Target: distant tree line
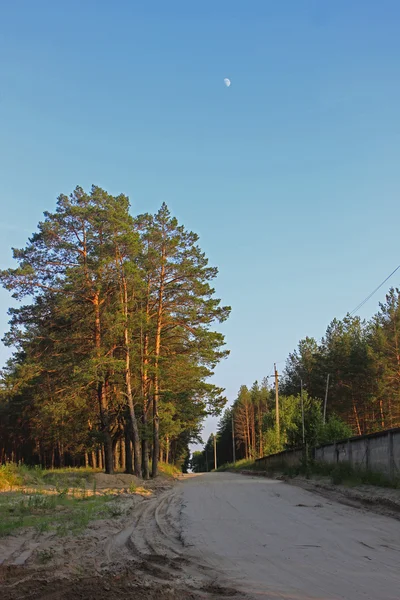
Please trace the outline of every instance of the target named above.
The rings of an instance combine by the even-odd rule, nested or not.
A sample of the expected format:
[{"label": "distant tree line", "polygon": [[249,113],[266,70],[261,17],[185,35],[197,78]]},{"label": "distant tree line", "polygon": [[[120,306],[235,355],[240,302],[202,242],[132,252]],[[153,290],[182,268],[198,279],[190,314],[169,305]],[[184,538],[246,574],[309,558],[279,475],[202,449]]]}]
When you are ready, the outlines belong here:
[{"label": "distant tree line", "polygon": [[179,225],[164,203],[156,214],[130,215],[128,198],[124,195],[114,196],[95,186],[89,193],[78,187],[70,196],[60,195],[54,214],[47,211],[25,248],[12,251],[18,267],[0,272],[0,281],[15,299],[28,301],[10,310],[10,328],[3,341],[15,350],[0,377],[0,462],[11,460],[46,466],[84,464],[103,468],[110,474],[117,467],[145,478],[157,475],[159,460],[181,464],[188,460],[189,443],[198,439],[202,422],[207,414],[219,414],[226,401],[222,389],[210,383],[209,378],[218,362],[228,355],[222,334],[214,330],[214,324],[223,322],[229,316],[230,308],[222,306],[215,296],[212,282],[217,274],[198,245],[198,236]]},{"label": "distant tree line", "polygon": [[[388,293],[385,302],[380,304],[378,313],[367,321],[348,314],[343,320],[334,319],[328,327],[324,336],[320,341],[307,337],[299,342],[297,349],[289,355],[279,386],[280,396],[280,429],[279,444],[275,422],[275,392],[266,378],[260,386],[256,381],[251,388],[242,386],[232,406],[225,411],[218,426],[217,446],[218,464],[233,461],[232,434],[232,421],[234,425],[236,445],[236,459],[251,459],[303,444],[303,427],[300,390],[303,385],[304,429],[305,443],[310,445],[400,426],[400,289],[391,288]],[[192,468],[199,471],[212,470],[214,462],[211,438],[202,452],[197,452],[192,458]],[[323,424],[323,407],[329,374],[327,418]]]}]

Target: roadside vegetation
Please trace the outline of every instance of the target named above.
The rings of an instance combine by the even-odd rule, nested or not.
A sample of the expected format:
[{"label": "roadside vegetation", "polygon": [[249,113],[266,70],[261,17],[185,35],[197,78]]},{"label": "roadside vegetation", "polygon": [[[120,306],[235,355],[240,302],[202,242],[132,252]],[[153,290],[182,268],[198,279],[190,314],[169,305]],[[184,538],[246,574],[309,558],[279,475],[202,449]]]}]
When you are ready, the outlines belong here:
[{"label": "roadside vegetation", "polygon": [[109,494],[97,494],[94,472],[88,469],[62,469],[58,471],[45,470],[9,463],[0,467],[0,536],[4,536],[19,529],[32,527],[39,533],[47,531],[54,531],[59,535],[65,535],[69,533],[77,533],[83,530],[91,520],[111,516],[114,508],[108,503],[114,498]]},{"label": "roadside vegetation", "polygon": [[254,470],[260,470],[257,466],[256,462],[250,459],[242,459],[234,463],[226,463],[218,467],[217,470],[218,472],[229,471]]},{"label": "roadside vegetation", "polygon": [[308,464],[301,465],[297,467],[287,467],[283,470],[283,474],[291,478],[301,475],[308,477],[329,477],[331,483],[335,485],[344,485],[350,487],[361,485],[363,484],[396,489],[400,489],[400,479],[396,478],[392,479],[383,473],[375,471],[354,467],[346,462],[334,464],[310,461]]},{"label": "roadside vegetation", "polygon": [[91,520],[112,517],[116,509],[110,502],[113,496],[89,496],[86,490],[76,488],[72,497],[62,490],[52,494],[41,492],[17,492],[0,494],[0,536],[8,535],[19,529],[32,527],[39,533],[54,531],[61,536],[78,533],[85,529]]},{"label": "roadside vegetation", "polygon": [[[80,489],[96,491],[95,474],[102,472],[98,469],[81,467],[77,468],[69,467],[58,469],[44,469],[39,466],[31,467],[26,465],[13,463],[7,463],[0,466],[0,492],[17,490],[31,486],[39,487],[54,487],[57,489]],[[181,474],[181,470],[177,466],[164,463],[159,463],[159,470],[162,476],[168,478],[176,478]]]},{"label": "roadside vegetation", "polygon": [[66,468],[54,470],[48,469],[42,469],[40,466],[32,467],[26,465],[13,463],[7,463],[0,466],[0,491],[9,490],[29,486],[54,486],[66,488],[84,488],[93,484],[94,478],[94,473],[99,471],[88,468]]},{"label": "roadside vegetation", "polygon": [[[279,433],[276,428],[275,392],[269,375],[260,382],[255,381],[251,387],[242,385],[232,406],[226,410],[219,422],[217,437],[217,461],[219,465],[233,462],[232,440],[234,431],[236,460],[252,460],[288,449],[305,446],[309,448],[318,445],[400,426],[400,358],[398,334],[400,330],[400,290],[392,287],[387,294],[385,302],[379,305],[379,310],[368,322],[349,314],[342,320],[334,319],[327,328],[325,334],[320,341],[307,337],[300,341],[296,350],[290,353],[283,371],[279,376],[279,399],[280,415]],[[192,470],[199,472],[210,470],[214,466],[213,453],[213,436],[207,442],[202,452],[196,452],[192,458]],[[326,421],[323,416],[326,393],[327,402]],[[303,405],[304,411],[304,438],[303,433]]]},{"label": "roadside vegetation", "polygon": [[286,466],[267,469],[255,461],[243,459],[233,463],[227,463],[219,467],[217,471],[244,472],[264,472],[272,477],[281,476],[291,479],[300,476],[308,478],[329,478],[330,483],[334,485],[342,485],[350,487],[358,486],[363,484],[396,489],[400,489],[400,478],[394,479],[390,478],[383,473],[354,467],[346,462],[335,464],[324,463],[310,460],[297,466]]},{"label": "roadside vegetation", "polygon": [[[111,518],[120,514],[118,499],[121,492],[131,494],[150,495],[152,491],[137,484],[139,480],[132,476],[131,481],[127,481],[124,487],[99,489],[97,485],[96,476],[101,471],[88,468],[68,468],[53,470],[9,463],[0,466],[0,536],[4,536],[21,529],[32,528],[39,533],[50,531],[55,532],[59,535],[76,534],[85,529],[91,520]],[[181,472],[176,466],[160,463],[159,468],[161,476],[167,479],[176,478]]]},{"label": "roadside vegetation", "polygon": [[86,466],[103,469],[110,474],[121,469],[144,479],[157,476],[159,461],[176,465],[182,470],[187,469],[190,442],[199,440],[202,423],[206,415],[219,415],[226,402],[223,389],[210,382],[215,366],[228,355],[223,335],[214,328],[228,318],[230,311],[215,295],[213,284],[218,272],[208,261],[198,244],[198,236],[178,223],[164,203],[155,214],[131,215],[129,199],[123,195],[113,196],[95,185],[88,193],[78,186],[69,196],[60,194],[54,211],[46,213],[24,248],[13,250],[16,267],[0,271],[0,282],[21,304],[10,309],[10,328],[3,341],[15,351],[0,375],[0,463],[14,461],[43,467]]}]

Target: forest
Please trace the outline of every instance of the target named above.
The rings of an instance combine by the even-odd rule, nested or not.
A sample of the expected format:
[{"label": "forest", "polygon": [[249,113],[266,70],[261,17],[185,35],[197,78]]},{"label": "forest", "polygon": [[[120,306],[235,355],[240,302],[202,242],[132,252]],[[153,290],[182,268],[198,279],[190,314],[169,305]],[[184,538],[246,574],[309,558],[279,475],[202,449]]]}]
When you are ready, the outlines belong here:
[{"label": "forest", "polygon": [[[314,445],[400,426],[400,351],[399,344],[400,322],[400,291],[396,288],[391,288],[376,314],[369,320],[362,320],[357,316],[348,315],[341,320],[333,319],[321,340],[307,337],[299,342],[297,349],[290,353],[279,381],[279,404],[280,410],[279,437],[276,428],[275,390],[269,377],[264,378],[261,384],[256,381],[249,390],[245,385],[241,386],[237,397],[232,406],[225,411],[218,425],[217,442],[217,459],[219,465],[240,459],[253,459],[289,448]],[[209,438],[202,452],[193,453],[192,466],[194,471],[208,471],[214,467],[213,437]],[[326,420],[323,415],[326,397]],[[234,432],[235,447],[233,443],[232,428]]]},{"label": "forest", "polygon": [[88,193],[78,186],[71,195],[58,196],[55,213],[47,212],[23,249],[12,249],[17,266],[0,272],[0,281],[14,299],[4,343],[12,349],[12,356],[0,374],[0,463],[11,461],[51,468],[82,465],[105,469],[107,474],[121,468],[145,479],[157,476],[159,460],[185,466],[189,458],[189,443],[199,440],[203,420],[208,415],[219,415],[226,403],[223,390],[208,381],[217,364],[228,355],[223,335],[214,328],[228,318],[231,309],[217,300],[212,284],[217,274],[198,245],[198,236],[178,223],[164,203],[156,214],[131,215],[129,200],[125,195],[113,196],[96,186]]}]

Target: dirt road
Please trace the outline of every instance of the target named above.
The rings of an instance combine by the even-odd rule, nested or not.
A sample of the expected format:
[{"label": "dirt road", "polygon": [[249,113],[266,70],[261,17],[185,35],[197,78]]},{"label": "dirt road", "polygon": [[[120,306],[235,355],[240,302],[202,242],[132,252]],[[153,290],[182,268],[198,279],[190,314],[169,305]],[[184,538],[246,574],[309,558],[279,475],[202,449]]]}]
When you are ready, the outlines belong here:
[{"label": "dirt road", "polygon": [[219,572],[219,583],[248,593],[256,598],[295,600],[317,599],[322,600],[398,600],[400,593],[400,521],[342,505],[301,489],[278,481],[226,473],[215,473],[192,478],[183,483],[182,539],[194,563],[195,558]]},{"label": "dirt road", "polygon": [[141,495],[124,492],[112,498],[108,517],[89,523],[83,534],[60,536],[54,531],[39,532],[32,527],[0,539],[0,597],[5,600],[116,600],[120,598],[135,600],[198,600],[264,598],[271,600],[397,600],[400,596],[400,521],[326,499],[312,492],[274,480],[226,473],[216,473],[184,478],[177,484],[159,482],[151,495]]}]

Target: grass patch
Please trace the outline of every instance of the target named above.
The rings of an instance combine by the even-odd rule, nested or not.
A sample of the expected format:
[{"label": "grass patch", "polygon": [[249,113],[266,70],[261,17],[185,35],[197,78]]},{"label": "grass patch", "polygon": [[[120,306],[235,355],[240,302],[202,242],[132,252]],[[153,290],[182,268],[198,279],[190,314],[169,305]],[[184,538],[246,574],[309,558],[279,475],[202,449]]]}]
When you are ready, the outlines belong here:
[{"label": "grass patch", "polygon": [[308,477],[317,476],[322,476],[329,477],[332,485],[344,485],[348,487],[353,487],[363,484],[396,489],[400,489],[400,479],[391,479],[386,474],[374,471],[363,469],[359,467],[354,467],[347,462],[343,462],[334,464],[320,462],[310,461],[306,464],[302,464],[297,466],[287,466],[279,470],[286,476],[292,478],[301,475]]},{"label": "grass patch", "polygon": [[38,551],[37,555],[38,561],[41,564],[45,564],[52,560],[53,556],[54,556],[54,552],[50,550],[41,550],[43,551]]},{"label": "grass patch", "polygon": [[20,492],[7,492],[0,495],[0,536],[4,536],[12,533],[19,529],[33,527],[38,532],[55,531],[60,535],[66,535],[70,533],[78,533],[87,527],[88,523],[94,519],[112,516],[109,503],[113,496],[88,496],[80,491],[73,498],[62,493],[56,494],[46,494],[39,492],[32,494]]},{"label": "grass patch", "polygon": [[233,463],[226,463],[217,468],[217,472],[228,471],[252,470],[262,470],[255,462],[254,460],[250,459],[243,459]]},{"label": "grass patch", "polygon": [[174,478],[182,474],[182,471],[176,466],[172,464],[162,463],[164,462],[159,462],[158,464],[158,468],[161,474],[162,474],[167,477]]},{"label": "grass patch", "polygon": [[341,484],[349,486],[354,486],[363,484],[398,489],[400,488],[400,479],[392,479],[384,473],[363,469],[359,467],[352,467],[349,463],[343,462],[335,465],[331,465],[323,463],[312,463],[311,468],[313,473],[329,476],[333,484],[337,485]]},{"label": "grass patch", "polygon": [[43,469],[39,466],[31,467],[25,465],[13,463],[8,463],[0,466],[0,491],[16,489],[20,487],[37,486],[53,486],[60,489],[67,488],[84,488],[93,486],[94,478],[94,474],[101,471],[83,467],[77,468]]},{"label": "grass patch", "polygon": [[295,466],[284,465],[279,467],[266,469],[254,461],[244,459],[235,463],[228,463],[220,466],[216,471],[230,471],[253,470],[264,471],[272,476],[278,473],[290,478],[300,475],[310,478],[313,476],[322,476],[329,477],[333,485],[344,485],[351,487],[363,484],[396,489],[400,489],[400,478],[390,479],[386,474],[351,466],[349,463],[344,462],[336,464],[308,461]]}]

